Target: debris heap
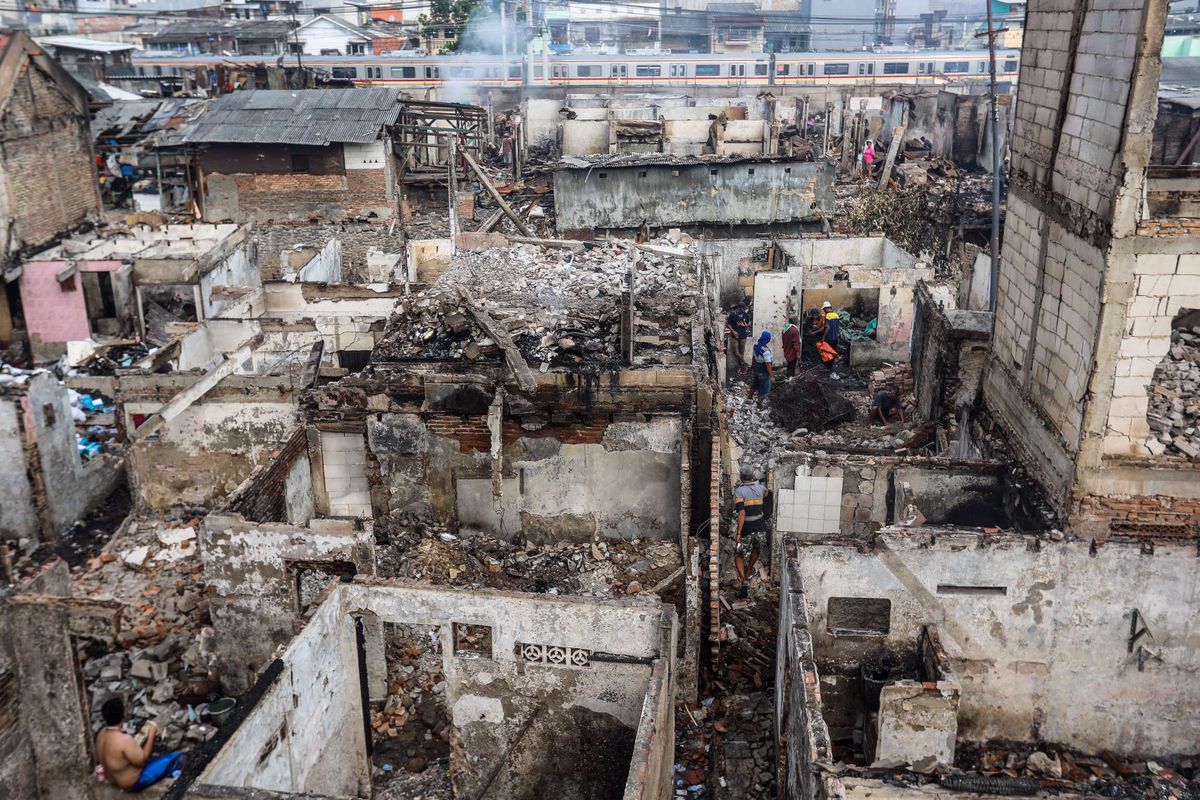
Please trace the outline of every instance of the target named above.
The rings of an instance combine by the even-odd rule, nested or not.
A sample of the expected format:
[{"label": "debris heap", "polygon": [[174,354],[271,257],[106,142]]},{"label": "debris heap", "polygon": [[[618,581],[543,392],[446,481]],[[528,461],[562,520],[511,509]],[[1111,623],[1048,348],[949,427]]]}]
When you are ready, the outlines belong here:
[{"label": "debris heap", "polygon": [[803,428],[814,431],[836,423],[853,419],[856,414],[855,406],[829,381],[827,373],[821,368],[797,376],[793,379],[783,383],[768,395],[771,414],[776,423],[788,430]]},{"label": "debris heap", "polygon": [[1170,348],[1166,357],[1156,369],[1149,399],[1148,421],[1152,436],[1150,446],[1153,452],[1160,455],[1164,453],[1182,455],[1193,461],[1200,460],[1200,343],[1200,325],[1189,328],[1178,327],[1173,331]]},{"label": "debris heap", "polygon": [[636,355],[658,363],[690,362],[691,327],[678,325],[695,311],[699,301],[698,279],[693,269],[693,249],[678,241],[666,239],[644,248],[629,242],[571,243],[559,248],[520,243],[479,252],[460,251],[435,284],[398,302],[386,335],[376,349],[376,360],[479,359],[499,356],[499,345],[479,324],[462,290],[504,328],[530,364],[545,371],[552,367],[619,362],[622,297],[632,281],[635,318]]}]

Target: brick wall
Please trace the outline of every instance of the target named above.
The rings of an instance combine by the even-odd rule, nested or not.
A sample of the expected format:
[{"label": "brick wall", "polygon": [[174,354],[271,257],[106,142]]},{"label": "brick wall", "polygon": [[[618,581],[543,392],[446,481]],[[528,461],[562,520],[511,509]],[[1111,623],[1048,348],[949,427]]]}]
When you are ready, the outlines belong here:
[{"label": "brick wall", "polygon": [[[14,228],[9,251],[46,243],[59,234],[100,215],[101,207],[87,118],[79,115],[71,101],[48,76],[32,62],[27,62],[27,67],[16,79],[12,96],[0,121],[0,180],[3,184],[8,216]],[[6,221],[0,221],[0,237],[7,238]]]},{"label": "brick wall", "polygon": [[[502,423],[502,442],[509,445],[521,438],[552,438],[564,444],[600,444],[608,427],[607,421],[562,425],[548,425],[537,431],[530,431],[523,428],[516,420],[505,418]],[[459,444],[460,452],[490,451],[491,437],[485,416],[459,416],[437,415],[426,419],[426,426],[432,434],[456,440]]]},{"label": "brick wall", "polygon": [[1071,526],[1076,530],[1099,538],[1106,538],[1110,536],[1152,539],[1194,539],[1200,537],[1200,499],[1191,499],[1154,496],[1106,497],[1087,494],[1076,502]]},{"label": "brick wall", "polygon": [[209,188],[224,195],[227,191],[228,179],[232,178],[234,197],[212,197],[213,203],[206,205],[206,221],[218,222],[222,220],[208,218],[214,214],[227,214],[234,208],[237,216],[234,222],[301,221],[310,220],[336,221],[356,217],[376,217],[389,220],[394,214],[394,203],[388,199],[386,170],[380,169],[347,170],[344,174],[268,173],[239,173],[228,177],[215,173],[209,175]]},{"label": "brick wall", "polygon": [[291,250],[294,245],[301,244],[323,249],[334,237],[340,242],[344,283],[364,283],[368,278],[368,256],[373,253],[402,255],[404,250],[399,227],[389,231],[390,225],[383,222],[369,222],[345,220],[337,223],[265,223],[255,225],[249,234],[256,247],[263,280],[278,280],[282,278],[279,253]]},{"label": "brick wall", "polygon": [[271,461],[255,469],[245,483],[228,497],[221,510],[242,515],[247,521],[262,522],[287,522],[285,485],[289,471],[297,459],[307,454],[307,438],[303,427],[298,425]]}]

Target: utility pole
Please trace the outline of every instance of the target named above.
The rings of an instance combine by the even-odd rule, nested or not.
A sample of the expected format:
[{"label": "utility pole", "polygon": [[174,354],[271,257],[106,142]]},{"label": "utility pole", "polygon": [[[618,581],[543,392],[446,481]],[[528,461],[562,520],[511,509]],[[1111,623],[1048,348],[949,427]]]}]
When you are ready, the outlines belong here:
[{"label": "utility pole", "polygon": [[499,0],[500,22],[500,26],[502,45],[502,86],[507,86],[509,65],[508,64],[508,38],[507,31],[506,0]]},{"label": "utility pole", "polygon": [[1000,194],[1002,162],[999,133],[997,87],[997,76],[995,36],[1002,31],[994,30],[992,4],[991,0],[984,0],[987,4],[987,31],[989,55],[991,119],[992,178],[992,211],[990,241],[991,257],[991,268],[989,288],[989,310],[995,311],[997,304],[999,260]]}]

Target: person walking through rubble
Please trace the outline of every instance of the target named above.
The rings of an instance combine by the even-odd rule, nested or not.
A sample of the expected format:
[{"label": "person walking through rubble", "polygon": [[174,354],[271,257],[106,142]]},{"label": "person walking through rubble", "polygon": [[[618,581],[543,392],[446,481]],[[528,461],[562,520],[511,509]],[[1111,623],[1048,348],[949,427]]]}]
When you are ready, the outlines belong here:
[{"label": "person walking through rubble", "polygon": [[821,360],[817,344],[824,341],[825,333],[825,325],[823,313],[818,308],[810,308],[805,315],[805,321],[802,336],[802,363],[821,364]]},{"label": "person walking through rubble", "polygon": [[767,530],[766,509],[767,491],[764,485],[758,481],[753,470],[748,466],[742,466],[739,473],[740,481],[734,492],[734,506],[737,519],[735,542],[735,568],[741,582],[738,594],[739,598],[747,598],[749,591],[749,581],[762,551],[767,546]]},{"label": "person walking through rubble", "polygon": [[787,365],[787,377],[794,377],[801,354],[801,339],[798,321],[795,317],[789,317],[782,333],[782,342],[785,360]]},{"label": "person walking through rubble", "polygon": [[768,331],[763,331],[753,349],[751,383],[751,394],[756,397],[757,405],[762,408],[769,393],[774,380],[773,369],[773,354],[769,346],[771,335]]},{"label": "person walking through rubble", "polygon": [[862,157],[863,163],[863,172],[865,178],[870,179],[873,177],[873,164],[876,157],[876,152],[873,140],[868,139],[865,145]]},{"label": "person walking through rubble", "polygon": [[[727,351],[731,351],[739,371],[744,371],[749,365],[746,353],[746,346],[752,330],[751,319],[744,303],[737,303],[727,317],[725,329],[727,341]],[[732,367],[733,363],[727,363],[727,372]]]}]

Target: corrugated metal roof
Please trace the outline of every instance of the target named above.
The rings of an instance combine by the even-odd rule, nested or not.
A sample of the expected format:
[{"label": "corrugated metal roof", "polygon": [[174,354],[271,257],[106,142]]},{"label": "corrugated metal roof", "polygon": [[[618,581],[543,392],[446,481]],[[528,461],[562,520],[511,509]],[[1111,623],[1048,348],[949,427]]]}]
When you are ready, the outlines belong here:
[{"label": "corrugated metal roof", "polygon": [[238,91],[211,101],[205,114],[189,126],[184,141],[191,143],[232,143],[326,145],[333,143],[367,143],[376,139],[384,125],[394,123],[402,110],[402,92],[398,89],[374,88]]}]

